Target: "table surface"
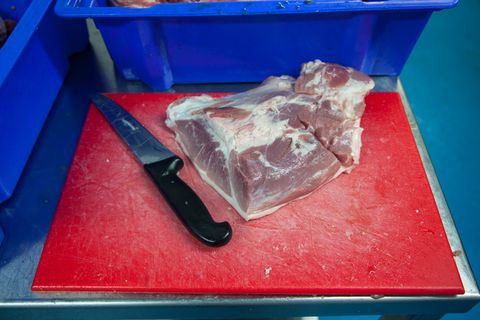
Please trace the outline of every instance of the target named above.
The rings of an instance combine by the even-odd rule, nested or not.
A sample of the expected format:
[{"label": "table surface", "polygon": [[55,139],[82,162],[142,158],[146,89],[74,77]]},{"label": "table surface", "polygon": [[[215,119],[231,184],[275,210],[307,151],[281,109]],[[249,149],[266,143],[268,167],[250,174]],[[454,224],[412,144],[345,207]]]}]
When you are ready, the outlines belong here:
[{"label": "table surface", "polygon": [[[120,78],[114,70],[113,64],[97,31],[90,25],[92,46],[84,52],[73,57],[71,70],[51,111],[15,192],[12,198],[0,205],[0,224],[7,235],[0,249],[0,318],[16,317],[42,319],[56,314],[68,319],[87,318],[91,319],[191,317],[198,316],[200,311],[203,318],[219,318],[234,317],[240,314],[245,317],[280,317],[316,315],[387,314],[438,314],[467,311],[479,301],[480,296],[457,232],[411,110],[401,84],[396,78],[379,77],[375,79],[376,84],[375,91],[396,91],[400,94],[445,228],[465,290],[465,294],[445,297],[425,296],[398,297],[394,296],[335,296],[329,297],[313,296],[197,296],[154,294],[98,293],[32,293],[31,285],[41,253],[75,149],[88,108],[88,93],[99,91],[120,92],[147,92],[151,90],[140,82],[126,81]],[[179,85],[172,88],[171,92],[240,91],[252,88],[256,84],[214,84],[210,85]]]}]

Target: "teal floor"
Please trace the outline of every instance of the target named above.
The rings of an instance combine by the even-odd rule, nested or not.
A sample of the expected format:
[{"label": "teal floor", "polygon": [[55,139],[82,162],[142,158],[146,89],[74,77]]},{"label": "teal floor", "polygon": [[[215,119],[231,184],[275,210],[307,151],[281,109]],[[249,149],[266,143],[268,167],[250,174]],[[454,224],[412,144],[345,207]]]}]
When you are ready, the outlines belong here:
[{"label": "teal floor", "polygon": [[[480,171],[478,167],[480,154],[480,0],[461,0],[457,8],[438,12],[434,14],[417,44],[401,76],[403,83],[417,120],[440,182],[477,280],[480,279],[480,251],[478,247],[480,243]],[[465,315],[448,315],[444,319],[480,319],[480,305]]]}]

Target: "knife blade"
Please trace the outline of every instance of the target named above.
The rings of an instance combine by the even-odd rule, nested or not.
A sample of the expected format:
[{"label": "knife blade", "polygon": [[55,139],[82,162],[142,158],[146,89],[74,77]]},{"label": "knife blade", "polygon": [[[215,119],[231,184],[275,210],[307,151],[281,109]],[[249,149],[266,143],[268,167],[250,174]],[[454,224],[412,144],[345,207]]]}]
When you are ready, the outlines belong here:
[{"label": "knife blade", "polygon": [[186,228],[199,240],[208,246],[222,246],[230,241],[232,234],[232,229],[228,222],[215,222],[201,200],[189,186],[176,175],[183,166],[183,161],[160,142],[138,121],[118,104],[106,96],[99,94],[90,95],[92,101],[143,166],[173,210]]}]

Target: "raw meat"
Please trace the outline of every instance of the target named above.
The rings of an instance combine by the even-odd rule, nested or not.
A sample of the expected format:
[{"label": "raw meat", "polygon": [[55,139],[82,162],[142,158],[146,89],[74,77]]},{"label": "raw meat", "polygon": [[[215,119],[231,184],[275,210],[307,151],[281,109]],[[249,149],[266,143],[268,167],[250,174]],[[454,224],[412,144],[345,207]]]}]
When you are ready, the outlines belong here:
[{"label": "raw meat", "polygon": [[176,134],[176,139],[184,151],[192,161],[204,180],[214,188],[247,220],[261,217],[273,212],[289,202],[306,196],[343,172],[350,172],[359,162],[362,130],[360,120],[365,108],[364,97],[375,85],[370,78],[352,69],[315,60],[302,65],[301,74],[297,79],[287,76],[269,77],[258,87],[249,91],[217,99],[204,95],[180,99],[172,103],[167,110],[167,124]]}]

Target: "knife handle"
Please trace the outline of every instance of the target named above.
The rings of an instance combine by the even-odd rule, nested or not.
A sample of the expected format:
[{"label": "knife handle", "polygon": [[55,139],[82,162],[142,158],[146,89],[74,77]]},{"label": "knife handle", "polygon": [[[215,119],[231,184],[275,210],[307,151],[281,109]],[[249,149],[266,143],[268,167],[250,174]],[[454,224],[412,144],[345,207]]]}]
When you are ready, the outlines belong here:
[{"label": "knife handle", "polygon": [[207,245],[215,247],[225,245],[231,239],[232,233],[232,229],[228,222],[222,222],[218,223],[214,221],[202,201],[188,185],[178,177],[177,173],[183,166],[183,161],[178,157],[172,157],[167,159],[149,164],[144,165],[145,169],[154,181],[161,192],[175,213],[188,230],[198,239]]}]

